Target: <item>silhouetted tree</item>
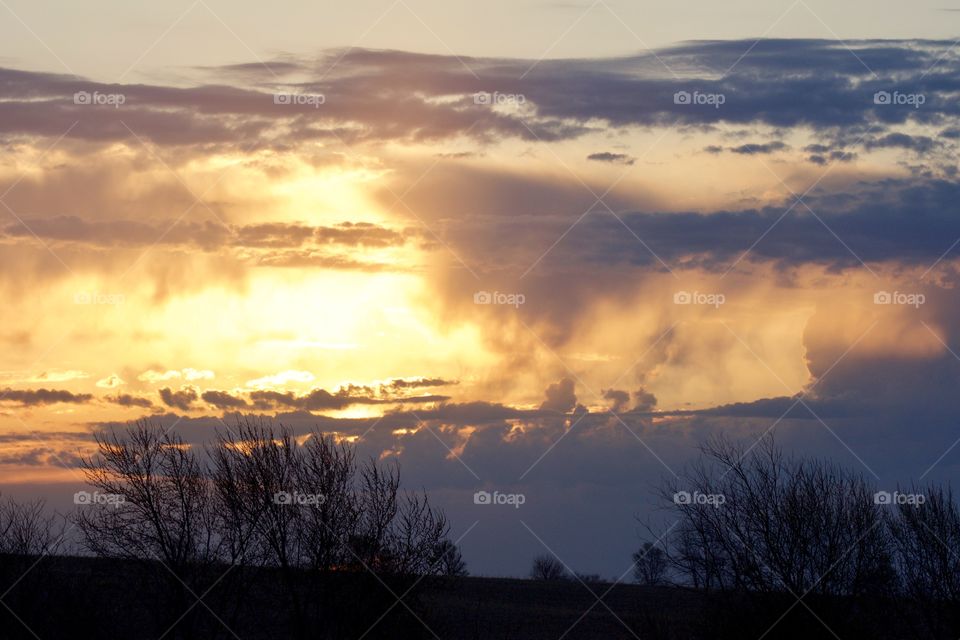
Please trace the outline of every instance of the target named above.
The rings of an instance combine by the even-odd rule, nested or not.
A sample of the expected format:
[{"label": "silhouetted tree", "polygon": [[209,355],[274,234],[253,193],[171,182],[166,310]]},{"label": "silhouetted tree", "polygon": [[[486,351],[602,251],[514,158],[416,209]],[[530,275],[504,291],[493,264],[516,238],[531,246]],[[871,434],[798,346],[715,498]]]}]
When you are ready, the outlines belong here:
[{"label": "silhouetted tree", "polygon": [[[321,433],[313,433],[298,441],[289,430],[265,420],[241,419],[235,428],[220,434],[211,454],[218,503],[223,505],[226,538],[234,554],[241,553],[245,561],[277,568],[299,636],[315,635],[317,624],[334,624],[331,617],[322,613],[334,610],[333,598],[343,597],[342,589],[330,589],[330,573],[347,571],[358,576],[376,575],[371,588],[361,590],[356,598],[369,598],[384,590],[384,584],[411,576],[442,573],[449,528],[444,514],[430,506],[426,495],[401,492],[399,467],[372,460],[358,466],[353,448]],[[371,611],[377,606],[366,603]]]},{"label": "silhouetted tree", "polygon": [[128,430],[94,434],[99,455],[82,460],[82,468],[88,482],[95,490],[89,503],[77,511],[76,521],[88,549],[100,556],[144,561],[162,565],[150,572],[164,586],[167,608],[160,608],[166,624],[176,624],[172,634],[176,637],[190,638],[197,634],[198,607],[192,606],[218,576],[213,576],[211,569],[220,559],[224,537],[219,534],[220,525],[205,467],[199,461],[192,448],[158,424],[141,421]]},{"label": "silhouetted tree", "polygon": [[561,580],[566,578],[568,574],[566,567],[559,560],[552,556],[543,554],[535,557],[533,561],[530,573],[531,579],[538,580]]},{"label": "silhouetted tree", "polygon": [[645,542],[640,550],[633,554],[635,582],[648,586],[657,586],[666,582],[667,560],[664,550],[649,542]]},{"label": "silhouetted tree", "polygon": [[889,514],[889,522],[898,572],[901,577],[904,592],[919,613],[918,637],[960,637],[960,510],[951,490],[931,485],[927,487],[913,487],[911,493],[925,497],[923,503],[918,505],[905,503],[897,504]]},{"label": "silhouetted tree", "polygon": [[679,521],[667,551],[668,562],[694,586],[749,595],[756,602],[758,623],[771,598],[783,594],[805,594],[831,603],[830,610],[818,609],[816,615],[838,629],[866,606],[877,604],[877,597],[892,596],[894,585],[887,534],[879,506],[874,503],[874,492],[861,476],[828,462],[786,456],[768,436],[750,450],[721,439],[710,440],[702,447],[703,457],[683,476],[666,484],[660,494]]},{"label": "silhouetted tree", "polygon": [[48,594],[51,580],[48,570],[49,556],[56,554],[62,547],[65,529],[64,524],[57,516],[48,512],[44,501],[38,500],[19,502],[9,498],[0,499],[0,595],[5,606],[0,609],[0,635],[13,638],[34,638],[32,628],[49,614],[49,606],[44,598]]},{"label": "silhouetted tree", "polygon": [[437,574],[450,577],[462,577],[470,575],[465,562],[457,545],[448,540],[444,540],[440,544],[437,550],[438,560]]},{"label": "silhouetted tree", "polygon": [[0,555],[37,556],[47,553],[54,553],[61,547],[63,530],[62,524],[58,525],[56,516],[47,513],[44,500],[36,500],[25,502],[18,502],[9,497],[0,500]]}]

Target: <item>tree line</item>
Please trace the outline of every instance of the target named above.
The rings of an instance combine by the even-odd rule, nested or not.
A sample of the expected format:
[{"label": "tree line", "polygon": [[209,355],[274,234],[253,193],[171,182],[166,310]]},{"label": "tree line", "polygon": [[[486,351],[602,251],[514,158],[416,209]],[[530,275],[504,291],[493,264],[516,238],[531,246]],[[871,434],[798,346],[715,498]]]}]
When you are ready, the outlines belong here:
[{"label": "tree line", "polygon": [[[66,529],[77,529],[82,546],[96,557],[123,563],[125,573],[136,577],[135,589],[143,593],[140,627],[145,617],[168,638],[233,637],[232,628],[250,624],[273,624],[284,630],[284,637],[304,638],[358,636],[379,637],[392,628],[417,627],[416,588],[427,577],[463,575],[467,572],[457,547],[449,538],[449,525],[442,511],[431,506],[425,493],[401,491],[399,466],[374,459],[359,461],[351,445],[319,432],[298,438],[288,429],[265,420],[242,418],[232,427],[217,434],[214,444],[198,449],[157,424],[141,421],[127,429],[95,434],[97,454],[82,461],[82,470],[93,492],[80,492],[76,514],[58,530],[39,502],[20,504],[7,500],[0,509],[0,553],[6,554],[4,584],[15,578],[28,560],[55,550]],[[107,614],[95,621],[101,633],[124,622]],[[101,602],[76,606],[110,612]],[[256,623],[250,620],[252,607],[258,610]],[[51,578],[34,572],[30,580]]]},{"label": "tree line", "polygon": [[[863,475],[826,460],[788,454],[769,436],[748,446],[720,437],[708,440],[700,447],[701,455],[694,464],[654,489],[666,524],[659,530],[645,524],[648,538],[632,556],[633,582],[644,586],[677,589],[678,598],[667,610],[640,606],[634,610],[637,634],[656,639],[795,638],[883,638],[954,639],[960,637],[960,508],[950,488],[934,484],[897,487],[894,492],[878,490]],[[559,558],[548,553],[534,557],[528,576],[535,581],[570,581],[598,593],[610,592],[611,586],[599,588],[600,577],[575,573]]]},{"label": "tree line", "polygon": [[700,459],[682,474],[663,483],[656,491],[668,523],[665,530],[654,532],[634,556],[636,581],[649,585],[675,584],[702,594],[708,604],[702,615],[706,637],[789,637],[960,638],[960,509],[950,488],[934,484],[898,487],[892,492],[879,490],[862,475],[829,461],[786,454],[770,436],[746,447],[720,437],[705,442]]}]

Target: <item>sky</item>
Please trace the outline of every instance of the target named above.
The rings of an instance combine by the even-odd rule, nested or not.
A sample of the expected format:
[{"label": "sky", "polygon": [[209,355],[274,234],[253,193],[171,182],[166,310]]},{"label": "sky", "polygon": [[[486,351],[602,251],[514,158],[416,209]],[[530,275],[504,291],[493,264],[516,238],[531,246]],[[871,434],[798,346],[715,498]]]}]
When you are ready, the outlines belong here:
[{"label": "sky", "polygon": [[[960,12],[942,3],[739,2],[668,5],[639,2],[428,2],[284,3],[284,9],[251,2],[0,2],[0,354],[0,492],[69,508],[95,434],[146,417],[177,433],[198,449],[244,414],[269,416],[302,434],[320,428],[382,460],[398,462],[407,488],[424,489],[446,513],[473,574],[523,576],[533,555],[551,551],[578,571],[619,578],[645,535],[668,527],[654,490],[696,459],[698,444],[718,434],[749,444],[770,433],[793,454],[823,456],[848,466],[883,490],[911,481],[948,482],[960,468],[960,341],[958,181]],[[476,504],[477,492],[523,495],[522,504]]]}]

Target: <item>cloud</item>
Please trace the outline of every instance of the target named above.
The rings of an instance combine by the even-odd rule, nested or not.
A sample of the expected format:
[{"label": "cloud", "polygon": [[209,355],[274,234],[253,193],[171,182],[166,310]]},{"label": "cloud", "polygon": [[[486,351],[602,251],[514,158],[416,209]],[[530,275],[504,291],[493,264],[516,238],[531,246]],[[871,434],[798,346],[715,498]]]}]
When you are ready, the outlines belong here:
[{"label": "cloud", "polygon": [[[91,147],[129,140],[129,128],[154,145],[237,148],[242,144],[277,149],[320,142],[441,141],[468,135],[481,141],[511,138],[532,141],[570,140],[605,127],[698,126],[722,124],[828,128],[837,136],[909,122],[942,122],[960,115],[951,93],[956,90],[956,61],[949,57],[951,41],[790,39],[691,42],[639,55],[604,59],[540,60],[536,74],[524,75],[532,60],[522,59],[469,58],[470,73],[461,57],[351,48],[325,51],[318,60],[289,57],[275,63],[285,76],[279,79],[253,63],[200,71],[219,81],[228,75],[237,87],[200,83],[193,86],[108,85],[63,75],[0,69],[0,83],[6,100],[0,104],[0,134],[55,137],[77,122],[70,138],[86,141]],[[119,109],[73,104],[75,92],[123,93],[126,103]],[[471,97],[478,92],[525,96],[522,108],[513,113],[475,102]],[[272,94],[278,90],[330,96],[321,107],[275,104]],[[876,92],[924,95],[922,107],[874,101]],[[677,92],[725,96],[721,105],[674,101]],[[685,71],[672,77],[663,66]]]},{"label": "cloud", "polygon": [[244,408],[248,406],[247,402],[242,398],[223,391],[211,390],[201,393],[201,399],[211,405],[219,409],[233,409]]},{"label": "cloud", "polygon": [[618,413],[626,409],[630,398],[629,394],[625,391],[614,389],[608,389],[603,393],[603,398],[611,401],[611,411]]},{"label": "cloud", "polygon": [[206,251],[225,249],[298,249],[305,245],[318,246],[341,245],[345,247],[381,247],[400,246],[423,236],[419,230],[407,228],[397,230],[374,224],[345,222],[327,226],[319,226],[280,222],[239,225],[227,225],[213,221],[193,222],[176,219],[147,222],[136,220],[90,220],[73,215],[56,215],[47,217],[23,217],[0,228],[0,235],[21,238],[37,238],[105,247],[136,247],[162,245],[175,245],[193,247]]},{"label": "cloud", "polygon": [[209,370],[199,370],[191,368],[186,368],[181,370],[173,370],[161,371],[150,369],[138,375],[137,379],[142,382],[146,382],[150,384],[155,384],[177,379],[184,379],[187,381],[209,380],[215,377],[214,372]]},{"label": "cloud", "polygon": [[868,149],[885,148],[899,148],[911,150],[921,154],[928,153],[938,147],[940,143],[927,136],[912,135],[896,132],[898,133],[890,133],[882,137],[865,139],[863,143],[864,148]]},{"label": "cloud", "polygon": [[458,381],[438,378],[412,377],[414,378],[398,378],[392,379],[380,386],[382,392],[395,392],[407,389],[427,388],[457,385]]},{"label": "cloud", "polygon": [[[704,147],[704,151],[711,154],[718,154],[726,151],[740,155],[766,155],[781,151],[789,150],[790,146],[779,140],[763,143],[746,143],[741,145],[725,147],[720,145],[711,145]],[[805,149],[824,147],[824,145],[810,145]]]},{"label": "cloud", "polygon": [[125,407],[129,407],[152,408],[154,405],[152,401],[144,397],[120,393],[115,396],[105,396],[104,399],[109,402]]},{"label": "cloud", "polygon": [[649,412],[654,410],[657,404],[657,398],[651,393],[642,388],[633,393],[635,402],[633,409],[634,411],[643,412]]},{"label": "cloud", "polygon": [[789,148],[783,141],[774,141],[767,143],[750,143],[728,148],[733,153],[744,155],[770,154],[772,153],[785,150]]},{"label": "cloud", "polygon": [[812,152],[812,155],[808,156],[807,160],[812,163],[823,166],[833,162],[852,162],[858,158],[858,154],[854,152],[837,149],[833,149],[829,146],[816,144],[805,147],[805,151]]},{"label": "cloud", "polygon": [[189,411],[193,402],[197,400],[199,396],[196,388],[188,386],[184,386],[178,391],[174,391],[168,387],[163,388],[159,390],[159,394],[164,404],[170,407],[177,408],[183,411]]},{"label": "cloud", "polygon": [[87,372],[80,370],[66,370],[53,369],[34,374],[28,374],[13,372],[0,372],[0,378],[11,383],[25,383],[29,384],[38,383],[45,383],[66,382],[85,379],[91,377]]},{"label": "cloud", "polygon": [[90,402],[94,397],[90,394],[80,393],[76,394],[69,391],[52,389],[18,390],[9,388],[0,390],[0,403],[8,402],[15,403],[25,407],[47,405],[59,403],[68,403],[81,404]]},{"label": "cloud", "polygon": [[[450,396],[436,394],[418,395],[407,395],[411,390],[452,385],[458,382],[441,378],[416,377],[391,379],[376,386],[358,385],[346,385],[334,392],[315,388],[301,394],[290,391],[280,391],[270,388],[290,382],[310,382],[314,376],[306,371],[289,370],[274,375],[252,380],[247,383],[252,390],[225,391],[212,389],[201,392],[194,386],[183,386],[179,392],[167,387],[158,390],[161,400],[166,406],[186,411],[191,410],[198,399],[219,409],[230,410],[249,408],[263,409],[282,408],[309,411],[331,411],[340,410],[356,405],[397,405],[410,404],[425,405],[450,401]],[[153,407],[152,403],[144,398],[126,395],[106,398],[106,400],[124,406]],[[152,381],[158,376],[149,376]],[[167,378],[178,378],[169,374]]]},{"label": "cloud", "polygon": [[97,381],[96,386],[101,388],[114,389],[127,383],[116,374],[112,374],[107,377]]},{"label": "cloud", "polygon": [[607,152],[590,153],[587,157],[588,160],[610,163],[616,163],[626,165],[633,165],[636,160],[627,154]]},{"label": "cloud", "polygon": [[247,386],[257,388],[280,387],[292,382],[299,383],[308,383],[314,380],[314,375],[308,371],[292,370],[286,370],[273,375],[258,378],[247,381]]},{"label": "cloud", "polygon": [[64,449],[47,446],[39,446],[27,449],[21,448],[0,452],[0,465],[43,467],[78,468],[82,467],[82,459],[75,450]]},{"label": "cloud", "polygon": [[[618,216],[586,215],[577,225],[577,242],[562,242],[545,255],[544,237],[561,238],[570,221],[517,219],[505,213],[496,217],[496,225],[465,222],[455,230],[454,242],[463,260],[472,265],[508,265],[522,272],[534,264],[540,277],[567,272],[567,265],[576,264],[605,269],[640,267],[658,269],[696,269],[724,273],[734,264],[769,263],[784,269],[817,264],[835,269],[860,268],[863,261],[929,266],[948,251],[953,240],[960,236],[960,218],[952,214],[953,203],[960,199],[960,184],[943,179],[909,179],[887,178],[874,181],[863,180],[845,191],[831,192],[817,189],[803,197],[804,207],[791,199],[768,207],[700,212],[676,211],[621,211]],[[576,295],[570,274],[563,276],[569,295]],[[584,279],[595,290],[598,285],[596,278]],[[528,302],[536,299],[529,287],[526,291]]]},{"label": "cloud", "polygon": [[283,392],[264,390],[253,391],[248,395],[256,408],[263,409],[282,407],[311,411],[341,410],[354,405],[371,405],[401,403],[408,404],[424,404],[448,401],[450,396],[434,395],[391,397],[377,397],[371,394],[371,390],[366,387],[344,387],[333,393],[323,389],[317,388],[301,395],[290,392]]},{"label": "cloud", "polygon": [[140,374],[137,378],[139,381],[154,384],[175,379],[180,379],[183,374],[179,371],[174,370],[160,371],[156,371],[151,369]]},{"label": "cloud", "polygon": [[546,411],[553,411],[561,413],[566,413],[572,411],[577,405],[577,398],[575,392],[575,385],[572,379],[564,378],[558,382],[550,384],[545,392],[545,401],[541,404],[540,409]]}]

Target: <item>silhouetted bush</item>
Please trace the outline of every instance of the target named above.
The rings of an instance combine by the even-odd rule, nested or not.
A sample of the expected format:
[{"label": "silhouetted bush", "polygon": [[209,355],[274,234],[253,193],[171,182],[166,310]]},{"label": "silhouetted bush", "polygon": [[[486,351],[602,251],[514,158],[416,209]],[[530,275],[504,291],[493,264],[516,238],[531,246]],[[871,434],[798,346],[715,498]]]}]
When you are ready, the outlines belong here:
[{"label": "silhouetted bush", "polygon": [[568,578],[568,571],[561,561],[550,555],[539,555],[533,560],[530,572],[531,579],[538,580],[561,580]]}]

